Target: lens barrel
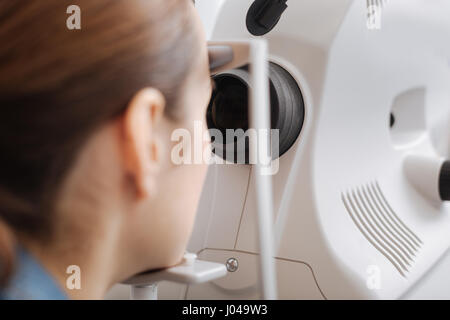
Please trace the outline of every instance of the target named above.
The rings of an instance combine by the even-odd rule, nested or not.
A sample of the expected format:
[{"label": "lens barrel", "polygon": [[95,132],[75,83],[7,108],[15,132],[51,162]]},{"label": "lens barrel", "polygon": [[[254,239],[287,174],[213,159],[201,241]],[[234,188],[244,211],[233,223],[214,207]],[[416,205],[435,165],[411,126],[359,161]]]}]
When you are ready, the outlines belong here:
[{"label": "lens barrel", "polygon": [[[213,151],[230,162],[240,163],[239,159],[245,159],[244,163],[249,163],[249,137],[246,133],[249,128],[249,103],[250,75],[247,67],[220,73],[214,76],[215,88],[207,112],[207,123],[209,129],[218,129],[224,138],[220,141],[215,141],[213,136]],[[282,156],[292,147],[300,134],[304,123],[305,109],[303,95],[295,79],[282,67],[274,63],[270,63],[269,69],[271,120],[271,128],[279,131],[279,144],[271,149],[278,149],[276,153],[273,153],[273,157]],[[232,129],[235,133],[232,139],[227,139],[227,129]]]}]

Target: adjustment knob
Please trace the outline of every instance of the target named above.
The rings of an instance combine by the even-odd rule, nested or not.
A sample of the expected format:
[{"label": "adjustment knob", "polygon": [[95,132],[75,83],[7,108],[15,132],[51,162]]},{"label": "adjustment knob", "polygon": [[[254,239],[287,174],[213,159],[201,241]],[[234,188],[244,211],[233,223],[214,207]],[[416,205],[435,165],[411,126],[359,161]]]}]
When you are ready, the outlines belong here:
[{"label": "adjustment knob", "polygon": [[442,201],[450,201],[450,161],[445,161],[442,166],[441,169],[439,177],[439,191]]},{"label": "adjustment knob", "polygon": [[251,6],[247,14],[246,22],[248,31],[255,36],[261,36],[266,34],[272,30],[278,23],[284,11],[288,8],[287,3],[286,5],[287,0],[256,0]]},{"label": "adjustment knob", "polygon": [[412,155],[408,155],[404,161],[404,167],[405,173],[411,185],[415,187],[416,190],[426,198],[434,202],[450,201],[450,163],[443,158]]}]

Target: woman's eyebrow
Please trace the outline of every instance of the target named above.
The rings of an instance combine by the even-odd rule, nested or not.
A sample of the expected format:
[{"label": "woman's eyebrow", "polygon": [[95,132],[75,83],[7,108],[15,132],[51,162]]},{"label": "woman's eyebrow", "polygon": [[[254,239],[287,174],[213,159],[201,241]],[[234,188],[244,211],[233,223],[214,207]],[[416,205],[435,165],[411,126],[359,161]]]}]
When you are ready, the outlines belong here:
[{"label": "woman's eyebrow", "polygon": [[208,47],[209,67],[211,72],[220,68],[233,61],[234,57],[234,53],[232,48],[231,46],[223,45],[212,45]]}]

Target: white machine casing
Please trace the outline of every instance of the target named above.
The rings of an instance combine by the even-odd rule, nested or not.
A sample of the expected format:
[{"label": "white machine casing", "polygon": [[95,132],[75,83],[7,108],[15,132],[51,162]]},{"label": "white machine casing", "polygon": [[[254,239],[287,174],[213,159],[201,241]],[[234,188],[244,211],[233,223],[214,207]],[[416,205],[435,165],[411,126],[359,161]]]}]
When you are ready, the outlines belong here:
[{"label": "white machine casing", "polygon": [[[294,77],[302,91],[306,110],[303,129],[294,146],[280,158],[280,171],[273,177],[274,199],[279,250],[276,255],[279,299],[400,299],[439,259],[450,246],[450,205],[442,202],[433,194],[434,180],[424,173],[424,188],[416,186],[421,179],[420,165],[407,159],[432,159],[430,166],[449,157],[450,117],[450,2],[446,0],[394,0],[384,4],[381,30],[370,30],[367,26],[367,4],[365,0],[292,0],[275,29],[264,37],[268,40],[271,61],[283,67]],[[171,286],[161,291],[165,297],[195,299],[259,299],[255,198],[252,167],[244,165],[212,165],[209,170],[188,251],[197,253],[202,260],[226,263],[229,258],[237,258],[239,268],[221,279],[205,284],[187,287]],[[246,29],[246,14],[253,0],[197,0],[196,5],[205,24],[210,40],[253,38]],[[394,127],[390,127],[391,112],[395,118]]]}]

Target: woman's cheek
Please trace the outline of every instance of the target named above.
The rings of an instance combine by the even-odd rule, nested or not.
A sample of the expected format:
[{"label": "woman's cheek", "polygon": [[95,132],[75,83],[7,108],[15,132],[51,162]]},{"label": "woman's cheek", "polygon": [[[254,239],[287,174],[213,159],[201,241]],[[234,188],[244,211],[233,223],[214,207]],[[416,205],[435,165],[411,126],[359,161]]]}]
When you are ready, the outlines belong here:
[{"label": "woman's cheek", "polygon": [[181,259],[191,235],[192,231],[205,178],[208,166],[204,165],[187,165],[179,167],[178,174],[174,175],[174,180],[172,186],[172,194],[173,198],[170,208],[172,219],[172,225],[167,227],[168,231],[171,235],[172,245],[174,253]]}]

